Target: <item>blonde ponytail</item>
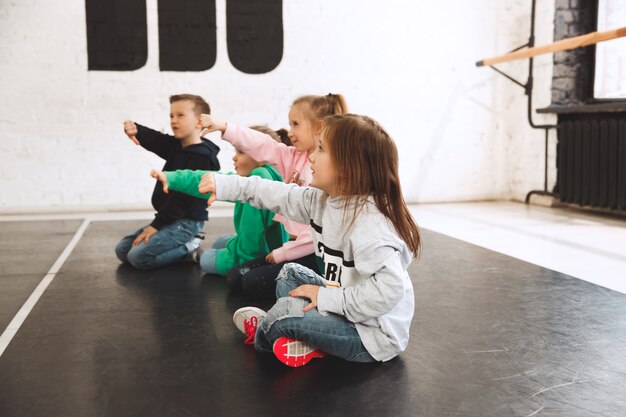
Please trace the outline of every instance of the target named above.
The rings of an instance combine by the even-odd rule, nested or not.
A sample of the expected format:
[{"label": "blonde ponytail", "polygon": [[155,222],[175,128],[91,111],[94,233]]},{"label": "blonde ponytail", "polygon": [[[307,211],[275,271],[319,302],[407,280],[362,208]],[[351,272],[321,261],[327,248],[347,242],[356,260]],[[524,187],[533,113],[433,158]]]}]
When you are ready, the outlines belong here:
[{"label": "blonde ponytail", "polygon": [[305,113],[308,119],[312,122],[320,121],[329,116],[346,114],[348,111],[348,107],[344,95],[330,93],[324,96],[310,95],[298,97],[293,103],[293,105],[302,104],[308,105],[308,109]]}]

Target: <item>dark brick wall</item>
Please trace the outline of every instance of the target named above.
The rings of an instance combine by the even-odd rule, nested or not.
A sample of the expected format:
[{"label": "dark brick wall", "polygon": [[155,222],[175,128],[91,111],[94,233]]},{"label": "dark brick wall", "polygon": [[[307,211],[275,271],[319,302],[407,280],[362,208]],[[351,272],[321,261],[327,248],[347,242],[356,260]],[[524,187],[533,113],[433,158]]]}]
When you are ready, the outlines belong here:
[{"label": "dark brick wall", "polygon": [[[595,55],[595,46],[591,46],[572,50],[554,53],[554,63],[552,85],[552,105],[578,105],[588,103],[593,100],[593,74]],[[555,0],[555,18],[554,41],[585,34],[596,30],[597,0]]]}]

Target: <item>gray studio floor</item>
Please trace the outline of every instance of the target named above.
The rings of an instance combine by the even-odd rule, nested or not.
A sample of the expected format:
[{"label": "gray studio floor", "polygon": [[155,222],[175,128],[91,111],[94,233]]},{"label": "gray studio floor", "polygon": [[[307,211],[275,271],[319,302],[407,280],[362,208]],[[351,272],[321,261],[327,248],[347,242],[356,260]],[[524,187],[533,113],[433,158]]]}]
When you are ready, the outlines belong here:
[{"label": "gray studio floor", "polygon": [[[6,348],[0,357],[0,416],[322,416],[626,416],[626,295],[425,229],[423,258],[409,270],[415,287],[416,307],[409,348],[399,357],[385,364],[352,364],[328,357],[297,369],[287,368],[271,356],[258,354],[247,345],[231,321],[232,312],[250,301],[229,294],[221,278],[202,274],[197,264],[182,263],[154,271],[137,271],[119,264],[112,249],[121,236],[145,223],[141,220],[111,221],[50,220],[0,222],[0,323]],[[51,281],[16,330],[16,315],[46,276]],[[232,229],[230,218],[215,218],[206,225],[207,241]],[[76,243],[57,273],[53,267],[72,238]]]}]

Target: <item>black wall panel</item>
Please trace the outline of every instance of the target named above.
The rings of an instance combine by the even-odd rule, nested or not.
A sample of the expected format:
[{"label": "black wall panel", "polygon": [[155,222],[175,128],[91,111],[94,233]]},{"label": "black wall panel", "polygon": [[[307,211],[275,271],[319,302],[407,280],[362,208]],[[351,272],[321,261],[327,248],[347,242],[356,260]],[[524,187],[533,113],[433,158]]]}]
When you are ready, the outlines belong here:
[{"label": "black wall panel", "polygon": [[86,0],[86,13],[88,64],[88,70],[102,70],[125,71],[138,69],[145,65],[147,58],[147,39],[146,6],[145,0]]},{"label": "black wall panel", "polygon": [[159,54],[160,70],[165,71],[202,71],[212,68],[216,61],[216,12],[214,0],[158,0],[159,28]]},{"label": "black wall panel", "polygon": [[282,0],[227,0],[227,42],[229,58],[233,66],[244,73],[257,74],[269,72],[278,66],[282,58],[283,52],[283,33]]}]

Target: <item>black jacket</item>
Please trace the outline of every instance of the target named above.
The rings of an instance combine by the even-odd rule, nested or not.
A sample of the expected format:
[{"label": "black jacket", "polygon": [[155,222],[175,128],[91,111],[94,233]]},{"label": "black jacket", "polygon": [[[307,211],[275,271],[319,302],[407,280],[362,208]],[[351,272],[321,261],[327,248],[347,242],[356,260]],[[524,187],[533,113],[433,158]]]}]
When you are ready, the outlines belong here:
[{"label": "black jacket", "polygon": [[[163,171],[174,171],[179,169],[206,170],[216,171],[220,169],[220,165],[217,156],[219,152],[219,147],[203,137],[201,144],[196,144],[183,148],[179,140],[174,137],[137,124],[138,132],[136,136],[141,146],[166,160]],[[206,200],[194,197],[175,191],[171,191],[167,194],[163,192],[161,183],[157,180],[152,195],[152,204],[157,212],[151,225],[158,230],[180,219],[208,220]]]}]

